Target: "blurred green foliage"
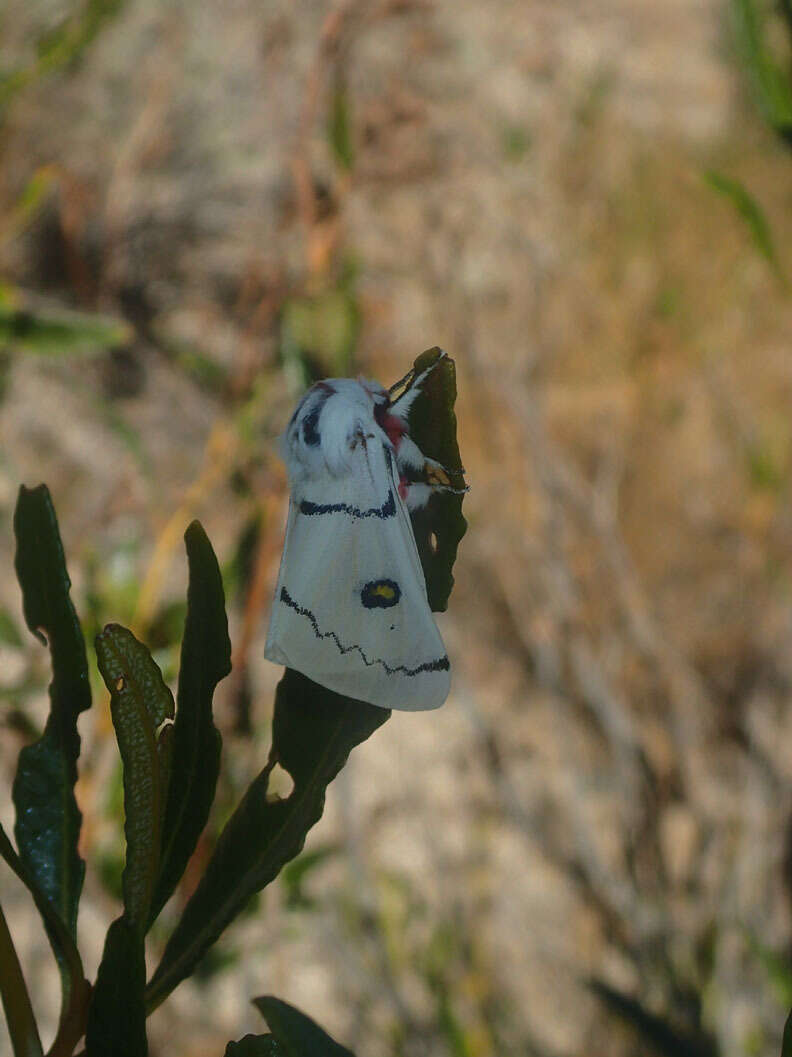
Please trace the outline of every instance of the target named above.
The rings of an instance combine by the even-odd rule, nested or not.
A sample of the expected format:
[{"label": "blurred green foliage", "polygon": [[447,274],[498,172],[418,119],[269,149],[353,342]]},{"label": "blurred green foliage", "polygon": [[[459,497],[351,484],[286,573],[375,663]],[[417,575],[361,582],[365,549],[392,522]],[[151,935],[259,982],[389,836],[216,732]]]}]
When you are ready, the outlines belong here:
[{"label": "blurred green foliage", "polygon": [[786,287],[787,281],[775,245],[772,230],[763,210],[755,198],[740,182],[714,170],[708,170],[704,177],[707,184],[730,201],[739,215],[746,225],[756,248],[771,266],[779,279]]},{"label": "blurred green foliage", "polygon": [[502,131],[501,138],[503,154],[507,161],[516,163],[524,159],[531,146],[531,135],[524,126],[516,124],[507,124]]},{"label": "blurred green foliage", "polygon": [[355,292],[355,268],[349,265],[343,272],[337,283],[320,293],[290,298],[283,307],[281,318],[280,347],[282,361],[298,390],[303,389],[321,377],[334,376],[347,376],[350,372],[360,326],[360,315]]},{"label": "blurred green foliage", "polygon": [[767,22],[774,9],[758,0],[730,0],[738,50],[751,78],[757,100],[768,123],[788,145],[792,147],[792,67],[790,63],[792,44],[792,18],[789,13],[788,0],[781,4],[778,9],[786,29],[786,55],[781,57],[771,45],[774,36],[769,32]]},{"label": "blurred green foliage", "polygon": [[335,78],[334,88],[331,96],[327,130],[328,139],[336,162],[343,171],[351,171],[354,163],[354,151],[350,102],[346,79],[342,72],[338,71]]},{"label": "blurred green foliage", "polygon": [[0,121],[3,109],[18,93],[41,77],[77,62],[105,24],[123,9],[124,0],[86,0],[61,20],[57,26],[41,33],[37,41],[36,57],[30,64],[10,70],[0,70]]},{"label": "blurred green foliage", "polygon": [[95,314],[21,304],[22,295],[6,285],[0,288],[0,350],[58,356],[90,352],[125,344],[131,339],[131,330],[124,322]]}]

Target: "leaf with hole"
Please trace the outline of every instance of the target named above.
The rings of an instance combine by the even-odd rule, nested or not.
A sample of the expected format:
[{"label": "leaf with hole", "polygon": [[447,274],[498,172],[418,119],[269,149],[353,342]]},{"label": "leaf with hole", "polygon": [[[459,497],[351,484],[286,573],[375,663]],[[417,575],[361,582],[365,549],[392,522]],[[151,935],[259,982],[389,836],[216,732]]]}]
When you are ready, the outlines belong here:
[{"label": "leaf with hole", "polygon": [[[183,912],[147,990],[149,1008],[157,1007],[181,980],[190,975],[201,958],[252,897],[275,878],[283,866],[301,851],[308,831],[322,816],[326,787],[343,766],[352,748],[366,740],[389,717],[389,711],[335,694],[294,671],[287,669],[277,689],[273,726],[273,742],[268,765],[252,784],[223,830],[203,876]],[[277,763],[290,774],[295,786],[287,799],[267,799],[269,775]]]},{"label": "leaf with hole", "polygon": [[[421,379],[419,392],[411,404],[408,419],[409,434],[423,454],[439,463],[448,472],[452,489],[462,490],[466,488],[457,439],[454,407],[457,393],[454,361],[436,347],[423,352],[416,360],[410,372],[390,390],[392,401],[402,398]],[[459,544],[468,526],[462,514],[463,495],[444,491],[433,494],[426,505],[409,513],[425,577],[430,608],[436,612],[446,610],[454,581],[452,572]]]}]

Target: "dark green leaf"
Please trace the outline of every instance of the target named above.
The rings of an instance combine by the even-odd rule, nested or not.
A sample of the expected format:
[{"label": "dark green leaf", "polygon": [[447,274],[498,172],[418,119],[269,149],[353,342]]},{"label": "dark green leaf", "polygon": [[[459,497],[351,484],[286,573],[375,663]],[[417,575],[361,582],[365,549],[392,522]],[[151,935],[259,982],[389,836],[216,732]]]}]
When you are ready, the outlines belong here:
[{"label": "dark green leaf", "polygon": [[169,751],[172,743],[167,726],[160,731],[162,724],[174,715],[173,698],[149,652],[128,629],[110,623],[95,640],[99,668],[111,696],[111,713],[124,768],[125,831],[127,848],[123,884],[125,910],[130,922],[144,931],[148,923],[153,892],[159,873],[162,825],[170,766]]},{"label": "dark green leaf", "polygon": [[144,1057],[148,1053],[145,1026],[146,1013],[143,998],[145,979],[144,941],[142,932],[126,915],[113,922],[108,931],[88,1016],[85,1057]]},{"label": "dark green leaf", "polygon": [[[321,817],[327,784],[339,773],[352,749],[367,739],[391,715],[387,710],[342,697],[287,668],[278,687],[273,720],[273,742],[268,765],[252,784],[224,829],[204,875],[184,911],[147,990],[149,1008],[156,1007],[182,979],[190,974],[199,960],[255,893],[271,882],[285,864],[301,851],[308,831]],[[295,784],[289,798],[267,800],[269,774],[276,762],[289,772]]]},{"label": "dark green leaf", "polygon": [[[72,1052],[73,1046],[83,1034],[84,1013],[89,987],[84,977],[81,960],[72,936],[50,899],[45,896],[34,877],[17,854],[4,830],[0,825],[0,853],[17,876],[29,890],[42,919],[62,974],[63,995],[60,1019],[56,1040],[53,1044],[53,1052]],[[62,1046],[62,1050],[56,1050],[56,1045]]]},{"label": "dark green leaf", "polygon": [[[412,371],[391,389],[391,400],[395,402],[409,392],[413,385],[418,384],[421,390],[411,404],[408,420],[410,435],[425,456],[435,460],[448,472],[451,488],[464,490],[465,484],[456,436],[456,417],[454,412],[456,386],[454,361],[435,347],[423,353],[416,359]],[[468,527],[461,511],[463,495],[449,492],[436,492],[425,507],[411,512],[412,525],[425,577],[430,608],[434,611],[445,611],[454,581],[452,573],[459,542]]]},{"label": "dark green leaf", "polygon": [[352,1052],[335,1041],[310,1018],[291,1005],[272,996],[264,996],[254,999],[254,1003],[263,1015],[271,1032],[286,1057],[354,1057]]},{"label": "dark green leaf", "polygon": [[272,1034],[262,1035],[255,1035],[249,1034],[237,1041],[229,1042],[225,1051],[225,1057],[280,1057],[285,1057],[283,1050],[279,1048]]},{"label": "dark green leaf", "polygon": [[45,644],[49,641],[53,673],[49,690],[50,710],[42,738],[21,750],[12,792],[17,814],[15,831],[20,858],[74,936],[77,913],[85,866],[76,849],[82,820],[74,796],[80,740],[76,725],[79,714],[90,706],[91,700],[85,644],[69,593],[70,585],[55,513],[46,485],[31,489],[21,487],[14,518],[17,545],[15,566],[23,597],[23,611],[28,628]]},{"label": "dark green leaf", "polygon": [[215,687],[231,670],[231,652],[221,575],[213,549],[201,525],[196,521],[189,526],[185,535],[189,566],[188,609],[181,655],[176,718],[173,728],[173,776],[170,784],[164,823],[160,874],[151,909],[151,920],[155,918],[179,881],[207,820],[214,796],[220,761],[221,737],[212,720],[212,699]]},{"label": "dark green leaf", "polygon": [[0,906],[0,995],[5,1013],[8,1032],[15,1057],[42,1057],[43,1051],[35,1018],[17,954],[9,931],[4,913]]},{"label": "dark green leaf", "polygon": [[746,224],[758,250],[765,258],[782,281],[786,281],[775,247],[771,229],[761,207],[758,203],[742,184],[714,170],[708,170],[705,174],[705,180],[715,190],[729,199]]},{"label": "dark green leaf", "polygon": [[787,1018],[784,1028],[782,1046],[781,1057],[792,1057],[792,1010]]}]

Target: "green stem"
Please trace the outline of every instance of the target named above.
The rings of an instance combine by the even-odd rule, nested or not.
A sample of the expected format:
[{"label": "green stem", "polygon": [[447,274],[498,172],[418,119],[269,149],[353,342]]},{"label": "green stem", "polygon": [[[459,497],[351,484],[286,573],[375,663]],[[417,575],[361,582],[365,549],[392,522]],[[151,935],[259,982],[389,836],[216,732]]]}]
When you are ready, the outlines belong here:
[{"label": "green stem", "polygon": [[7,924],[5,916],[0,905],[0,994],[5,1012],[10,1037],[15,1057],[43,1057],[43,1051],[34,1015],[18,958]]}]

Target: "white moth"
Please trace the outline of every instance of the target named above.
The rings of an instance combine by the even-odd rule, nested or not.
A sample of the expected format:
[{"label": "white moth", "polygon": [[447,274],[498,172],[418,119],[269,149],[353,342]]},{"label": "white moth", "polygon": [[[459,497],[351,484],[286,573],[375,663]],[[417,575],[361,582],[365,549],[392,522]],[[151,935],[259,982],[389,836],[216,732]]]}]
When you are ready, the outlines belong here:
[{"label": "white moth", "polygon": [[[265,651],[266,658],[296,670],[336,692],[386,708],[412,710],[439,708],[450,688],[450,667],[444,644],[429,607],[425,583],[408,510],[425,504],[434,489],[445,489],[448,479],[439,464],[425,458],[407,432],[407,414],[430,367],[394,402],[378,383],[362,379],[329,379],[316,383],[301,399],[279,444],[290,484],[290,503],[284,546]],[[425,468],[432,483],[407,484],[404,473]]]}]

